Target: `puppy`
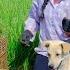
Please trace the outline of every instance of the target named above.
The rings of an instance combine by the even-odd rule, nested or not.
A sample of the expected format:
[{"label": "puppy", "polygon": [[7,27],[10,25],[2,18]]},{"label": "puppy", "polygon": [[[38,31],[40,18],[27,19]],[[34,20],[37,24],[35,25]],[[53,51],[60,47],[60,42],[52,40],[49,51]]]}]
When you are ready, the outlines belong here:
[{"label": "puppy", "polygon": [[49,62],[48,63],[50,69],[53,70],[70,70],[70,44],[62,41],[52,40],[50,41],[45,41],[40,45],[46,47],[47,47],[48,57]]}]

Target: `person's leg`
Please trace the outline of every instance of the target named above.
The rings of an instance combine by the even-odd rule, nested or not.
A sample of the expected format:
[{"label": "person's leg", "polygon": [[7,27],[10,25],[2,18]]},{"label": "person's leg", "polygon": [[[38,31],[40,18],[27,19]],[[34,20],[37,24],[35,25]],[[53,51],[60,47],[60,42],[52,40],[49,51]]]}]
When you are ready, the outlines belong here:
[{"label": "person's leg", "polygon": [[42,55],[38,54],[37,54],[35,63],[34,68],[34,70],[49,70],[48,63],[48,58]]}]

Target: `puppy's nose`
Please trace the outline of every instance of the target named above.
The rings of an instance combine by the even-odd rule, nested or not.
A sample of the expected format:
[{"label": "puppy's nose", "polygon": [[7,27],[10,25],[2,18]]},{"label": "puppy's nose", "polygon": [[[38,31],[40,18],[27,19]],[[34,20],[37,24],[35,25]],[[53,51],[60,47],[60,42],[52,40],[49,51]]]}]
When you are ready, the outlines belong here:
[{"label": "puppy's nose", "polygon": [[52,69],[55,67],[53,65],[49,65],[49,68]]}]

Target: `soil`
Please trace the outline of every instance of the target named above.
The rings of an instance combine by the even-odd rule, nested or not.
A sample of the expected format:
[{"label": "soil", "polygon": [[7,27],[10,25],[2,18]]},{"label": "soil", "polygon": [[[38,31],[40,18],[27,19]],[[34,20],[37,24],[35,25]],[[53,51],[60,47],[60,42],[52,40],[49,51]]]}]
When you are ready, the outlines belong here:
[{"label": "soil", "polygon": [[7,59],[7,51],[6,53],[7,45],[7,39],[2,37],[0,37],[0,70],[8,70]]}]

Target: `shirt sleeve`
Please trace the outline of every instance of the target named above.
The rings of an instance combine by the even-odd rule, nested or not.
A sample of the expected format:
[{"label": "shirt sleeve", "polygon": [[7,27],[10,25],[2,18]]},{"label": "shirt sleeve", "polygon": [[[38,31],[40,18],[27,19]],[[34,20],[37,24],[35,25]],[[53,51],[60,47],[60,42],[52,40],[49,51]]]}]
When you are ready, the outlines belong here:
[{"label": "shirt sleeve", "polygon": [[68,19],[70,19],[70,0],[66,0],[65,4],[67,5],[65,5],[66,17]]},{"label": "shirt sleeve", "polygon": [[25,25],[24,30],[28,30],[31,31],[32,35],[33,33],[33,38],[31,39],[34,39],[36,34],[36,33],[39,29],[38,16],[38,2],[37,1],[39,0],[33,0],[32,7],[30,11],[29,15],[26,21],[25,20]]}]

